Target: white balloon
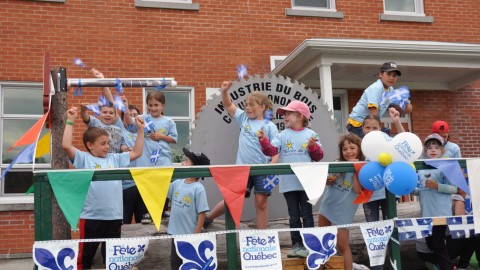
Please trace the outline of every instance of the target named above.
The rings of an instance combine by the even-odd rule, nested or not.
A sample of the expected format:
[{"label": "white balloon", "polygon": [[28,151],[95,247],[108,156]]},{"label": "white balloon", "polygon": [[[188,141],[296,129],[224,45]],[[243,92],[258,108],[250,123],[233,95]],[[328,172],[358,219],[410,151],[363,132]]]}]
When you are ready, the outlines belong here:
[{"label": "white balloon", "polygon": [[396,135],[392,140],[391,144],[393,161],[401,161],[409,163],[417,160],[420,156],[423,150],[423,146],[422,142],[418,136],[412,133],[408,132],[404,132]]},{"label": "white balloon", "polygon": [[366,134],[362,140],[361,147],[363,153],[369,161],[378,161],[379,154],[384,153],[392,153],[391,142],[392,138],[385,133],[380,131],[372,131]]}]

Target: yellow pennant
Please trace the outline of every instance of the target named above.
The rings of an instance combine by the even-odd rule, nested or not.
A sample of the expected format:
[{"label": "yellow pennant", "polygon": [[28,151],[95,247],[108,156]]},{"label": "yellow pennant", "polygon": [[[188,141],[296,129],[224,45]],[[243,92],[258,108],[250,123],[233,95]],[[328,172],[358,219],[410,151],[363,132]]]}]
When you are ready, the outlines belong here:
[{"label": "yellow pennant", "polygon": [[130,169],[130,172],[135,182],[145,204],[151,216],[157,231],[159,231],[161,222],[163,209],[171,180],[173,174],[174,168],[145,168],[143,169]]},{"label": "yellow pennant", "polygon": [[50,153],[50,144],[51,146],[50,139],[50,131],[42,137],[38,142],[36,147],[36,151],[35,158],[38,158],[48,153]]}]

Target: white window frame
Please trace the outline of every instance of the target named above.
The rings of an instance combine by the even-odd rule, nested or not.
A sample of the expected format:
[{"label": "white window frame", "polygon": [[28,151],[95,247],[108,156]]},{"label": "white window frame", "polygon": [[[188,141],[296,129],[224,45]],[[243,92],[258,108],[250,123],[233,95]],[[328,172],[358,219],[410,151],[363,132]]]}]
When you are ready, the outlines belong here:
[{"label": "white window frame", "polygon": [[[414,12],[394,11],[387,11],[385,2],[386,0],[383,1],[384,9],[384,14],[396,15],[413,16],[425,16],[424,9],[424,5],[423,0],[414,0],[414,7],[415,11]],[[402,1],[400,0],[395,0],[398,1]]]},{"label": "white window frame", "polygon": [[[177,116],[165,115],[170,118],[174,121],[178,120],[179,121],[188,121],[189,125],[188,126],[190,131],[194,127],[195,113],[195,87],[186,87],[178,86],[174,88],[166,88],[160,91],[167,92],[185,92],[189,93],[189,116]],[[148,107],[146,103],[147,90],[151,90],[143,87],[143,97],[142,99],[144,103],[143,110],[143,114],[148,114]],[[174,104],[169,104],[167,99],[166,101],[166,106],[171,106]],[[190,137],[188,135],[188,144],[191,144]],[[180,165],[180,163],[172,163],[175,165]]]},{"label": "white window frame", "polygon": [[[22,193],[9,194],[5,194],[5,180],[1,180],[0,187],[0,204],[10,204],[29,203],[33,203],[33,196],[31,195],[26,196]],[[6,87],[30,87],[39,88],[39,91],[43,91],[43,86],[41,83],[25,82],[10,82],[0,81],[0,104],[2,109],[4,103],[4,92]],[[3,120],[9,120],[13,119],[22,120],[20,119],[36,120],[40,119],[43,115],[35,115],[13,114],[6,114],[0,108],[0,131],[3,130]],[[33,171],[32,164],[16,164],[11,168],[10,172],[21,171]],[[35,163],[35,169],[47,170],[51,168],[51,164]],[[3,152],[3,132],[0,132],[0,156]],[[1,173],[3,173],[4,169],[10,164],[2,164],[3,157],[0,161]],[[39,104],[41,104],[41,100],[38,100]]]},{"label": "white window frame", "polygon": [[295,5],[295,0],[291,0],[292,5],[292,9],[309,10],[314,10],[327,11],[331,11],[335,12],[336,10],[336,5],[335,0],[326,0],[327,4],[327,7],[325,8],[317,7],[299,6]]}]

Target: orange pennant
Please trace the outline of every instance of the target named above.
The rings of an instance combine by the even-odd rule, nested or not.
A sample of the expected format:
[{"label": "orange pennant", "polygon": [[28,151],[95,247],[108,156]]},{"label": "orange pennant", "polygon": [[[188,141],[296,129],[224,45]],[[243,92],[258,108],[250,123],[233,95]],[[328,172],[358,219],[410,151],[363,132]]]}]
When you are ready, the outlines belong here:
[{"label": "orange pennant", "polygon": [[247,183],[250,171],[250,166],[237,166],[233,167],[211,167],[209,168],[212,175],[224,198],[225,202],[235,222],[237,229],[239,226],[242,213]]},{"label": "orange pennant", "polygon": [[[367,203],[373,195],[374,191],[368,190],[362,187],[362,191],[358,194],[357,198],[355,199],[353,203],[356,204],[360,204]],[[356,163],[352,164],[354,165],[356,172],[356,177],[358,178],[359,173],[361,169],[366,163]]]},{"label": "orange pennant", "polygon": [[7,150],[7,152],[11,151],[14,147],[30,144],[35,143],[37,140],[42,129],[46,119],[48,115],[48,112],[47,112],[16,142]]}]

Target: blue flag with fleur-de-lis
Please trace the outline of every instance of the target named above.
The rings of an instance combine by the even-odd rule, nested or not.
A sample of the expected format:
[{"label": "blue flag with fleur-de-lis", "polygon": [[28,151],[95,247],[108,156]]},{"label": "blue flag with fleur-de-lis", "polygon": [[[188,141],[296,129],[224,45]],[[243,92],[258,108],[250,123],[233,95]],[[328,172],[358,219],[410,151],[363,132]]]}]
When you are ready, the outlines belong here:
[{"label": "blue flag with fleur-de-lis", "polygon": [[305,248],[308,248],[309,254],[306,260],[307,266],[310,269],[316,269],[320,268],[320,266],[325,264],[336,252],[337,232],[337,228],[332,226],[325,227],[305,228],[300,230],[301,237],[302,237]]},{"label": "blue flag with fleur-de-lis", "polygon": [[216,243],[216,234],[195,234],[191,235],[175,237],[174,240],[177,254],[182,260],[182,264],[179,269],[180,270],[202,269],[203,270],[213,270],[217,269],[218,263],[217,264]]},{"label": "blue flag with fleur-de-lis", "polygon": [[71,241],[62,242],[58,241],[51,241],[49,242],[35,242],[33,246],[33,251],[32,253],[34,262],[38,267],[38,269],[45,269],[56,270],[67,269],[72,270],[77,269],[78,243]]},{"label": "blue flag with fleur-de-lis", "polygon": [[469,238],[474,236],[475,234],[474,225],[474,221],[473,216],[455,216],[453,217],[447,217],[446,219],[449,230],[451,235],[453,239],[464,238]]}]

